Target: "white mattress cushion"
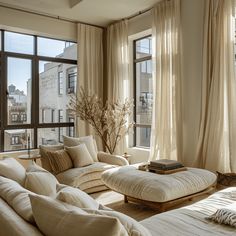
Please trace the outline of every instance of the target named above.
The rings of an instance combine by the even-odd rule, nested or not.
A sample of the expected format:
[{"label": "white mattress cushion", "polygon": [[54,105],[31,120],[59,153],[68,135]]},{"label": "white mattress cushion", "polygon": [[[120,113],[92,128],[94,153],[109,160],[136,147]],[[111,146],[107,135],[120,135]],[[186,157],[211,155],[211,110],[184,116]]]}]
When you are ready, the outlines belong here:
[{"label": "white mattress cushion", "polygon": [[73,168],[56,175],[56,177],[60,183],[75,187],[79,187],[82,184],[89,181],[94,180],[100,179],[101,177],[102,172],[108,169],[114,168],[116,166],[100,162],[96,162],[92,164],[91,165],[79,168]]},{"label": "white mattress cushion", "polygon": [[231,236],[235,235],[235,228],[229,226],[221,225],[206,219],[220,208],[225,207],[230,205],[236,201],[236,187],[232,188],[229,188],[219,192],[215,193],[206,199],[203,200],[189,206],[159,214],[139,222],[143,225],[153,234],[151,235],[166,236],[178,235],[185,236],[195,235],[204,236]]},{"label": "white mattress cushion", "polygon": [[163,175],[155,174],[150,172],[142,171],[137,170],[138,165],[132,165],[128,166],[120,167],[105,171],[102,175],[102,179],[105,184],[110,188],[125,195],[136,198],[148,201],[157,202],[164,202],[172,200],[179,198],[202,191],[210,186],[215,183],[216,179],[216,175],[213,173],[204,169],[190,168],[186,171],[177,172],[173,174]]}]

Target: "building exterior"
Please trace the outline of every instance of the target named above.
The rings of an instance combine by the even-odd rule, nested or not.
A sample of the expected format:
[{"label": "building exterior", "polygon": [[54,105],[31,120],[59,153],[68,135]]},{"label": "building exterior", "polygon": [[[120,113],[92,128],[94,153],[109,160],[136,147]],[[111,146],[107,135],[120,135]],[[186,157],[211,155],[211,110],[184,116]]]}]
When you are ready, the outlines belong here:
[{"label": "building exterior", "polygon": [[[68,106],[70,98],[70,95],[76,93],[77,70],[77,66],[73,64],[69,64],[54,62],[39,61],[39,123],[54,123],[73,122],[74,118],[68,112]],[[17,89],[15,85],[11,84],[8,88],[8,124],[24,124],[31,123],[32,80],[30,77],[27,82],[27,94]],[[30,139],[33,139],[33,133],[31,129],[24,129],[20,130],[9,130],[5,131],[5,150],[16,150],[28,148],[27,137],[30,136]],[[63,135],[74,136],[74,127],[63,127],[59,128],[42,128],[38,129],[38,145],[45,144],[56,144],[63,141]],[[57,57],[72,59],[76,57],[76,51],[77,49],[76,44],[66,44],[65,47],[64,52]]]}]

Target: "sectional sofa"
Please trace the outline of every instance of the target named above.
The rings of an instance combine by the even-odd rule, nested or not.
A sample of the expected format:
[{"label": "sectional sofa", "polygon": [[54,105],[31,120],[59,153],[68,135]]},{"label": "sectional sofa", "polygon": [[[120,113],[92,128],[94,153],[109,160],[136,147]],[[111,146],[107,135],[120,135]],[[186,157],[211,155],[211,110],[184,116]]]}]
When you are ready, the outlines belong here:
[{"label": "sectional sofa", "polygon": [[29,236],[47,235],[58,236],[65,235],[70,236],[79,235],[81,236],[86,235],[121,236],[125,235],[138,236],[164,235],[166,236],[179,235],[183,236],[192,235],[235,235],[236,229],[233,227],[215,223],[206,218],[214,213],[220,208],[230,206],[236,202],[236,188],[229,188],[216,193],[205,199],[192,205],[163,213],[154,216],[138,222],[127,216],[99,204],[88,195],[79,189],[59,184],[53,175],[41,168],[35,165],[30,166],[25,172],[23,167],[12,158],[7,158],[0,161],[0,236]]}]

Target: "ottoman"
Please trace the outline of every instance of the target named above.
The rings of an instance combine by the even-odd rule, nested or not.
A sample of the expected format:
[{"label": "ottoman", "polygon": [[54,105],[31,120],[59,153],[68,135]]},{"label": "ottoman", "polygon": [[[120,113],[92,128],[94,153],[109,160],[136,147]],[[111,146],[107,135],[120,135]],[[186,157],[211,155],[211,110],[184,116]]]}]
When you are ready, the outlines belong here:
[{"label": "ottoman", "polygon": [[103,173],[101,178],[105,185],[111,189],[124,195],[125,197],[125,202],[130,201],[147,205],[157,209],[160,211],[165,211],[165,209],[197,196],[211,192],[215,188],[217,177],[214,173],[204,169],[192,168],[186,168],[188,170],[166,175],[162,175],[145,171],[138,170],[138,164],[127,166],[114,168],[106,171]]}]

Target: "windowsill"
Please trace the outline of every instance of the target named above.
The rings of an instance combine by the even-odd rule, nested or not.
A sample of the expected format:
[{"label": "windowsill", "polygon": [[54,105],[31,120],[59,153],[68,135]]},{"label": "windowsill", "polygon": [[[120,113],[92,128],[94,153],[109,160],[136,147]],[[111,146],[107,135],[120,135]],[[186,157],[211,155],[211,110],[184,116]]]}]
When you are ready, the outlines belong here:
[{"label": "windowsill", "polygon": [[150,149],[149,147],[139,147],[135,146],[137,147],[130,147],[127,149],[137,150],[148,151],[149,153]]},{"label": "windowsill", "polygon": [[[17,150],[13,151],[10,151],[0,152],[0,158],[1,156],[14,155],[21,155],[29,152],[27,151],[29,150]],[[30,153],[33,153],[38,152],[39,149],[32,149],[31,148]]]}]

